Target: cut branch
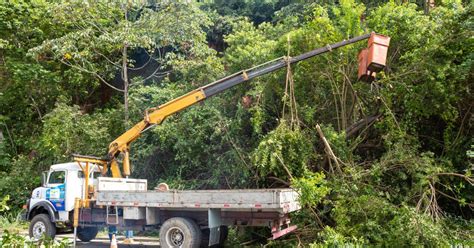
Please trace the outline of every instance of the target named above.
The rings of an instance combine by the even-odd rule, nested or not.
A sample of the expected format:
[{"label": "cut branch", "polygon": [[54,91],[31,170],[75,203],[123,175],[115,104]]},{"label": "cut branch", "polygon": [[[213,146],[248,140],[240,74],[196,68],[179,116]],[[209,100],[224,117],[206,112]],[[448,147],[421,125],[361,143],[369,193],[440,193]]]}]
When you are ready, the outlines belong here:
[{"label": "cut branch", "polygon": [[361,129],[369,127],[380,117],[381,117],[381,114],[377,114],[375,115],[369,116],[358,121],[347,128],[345,132],[346,132],[346,139],[348,139],[360,131]]},{"label": "cut branch", "polygon": [[[437,190],[435,191],[442,195],[450,199],[458,202],[460,203],[463,202],[459,199],[449,195],[439,190]],[[470,207],[474,207],[474,203],[465,203]]]},{"label": "cut branch", "polygon": [[335,162],[338,172],[342,174],[342,171],[340,167],[339,160],[335,155],[333,152],[331,147],[325,136],[320,127],[318,123],[316,126],[316,128],[325,146],[325,151],[331,159]]},{"label": "cut branch", "polygon": [[290,171],[286,165],[285,164],[283,160],[276,154],[275,155],[278,159],[284,168],[291,180],[293,180],[294,179]]},{"label": "cut branch", "polygon": [[289,187],[291,184],[288,182],[287,182],[284,180],[277,177],[271,176],[269,176],[268,179],[271,179],[281,183],[284,184],[284,185]]},{"label": "cut branch", "polygon": [[457,173],[438,173],[434,175],[437,176],[443,176],[441,175],[450,176],[454,176],[462,178],[466,180],[470,185],[474,185],[474,178],[469,177],[465,175]]}]

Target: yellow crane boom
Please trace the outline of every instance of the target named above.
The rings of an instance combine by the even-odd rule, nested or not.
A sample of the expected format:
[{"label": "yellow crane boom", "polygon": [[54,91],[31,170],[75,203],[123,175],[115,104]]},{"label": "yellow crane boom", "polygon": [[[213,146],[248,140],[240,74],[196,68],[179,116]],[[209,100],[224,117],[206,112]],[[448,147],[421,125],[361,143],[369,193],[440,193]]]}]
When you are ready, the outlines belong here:
[{"label": "yellow crane boom", "polygon": [[[144,120],[141,121],[110,143],[108,150],[107,159],[99,159],[94,157],[78,155],[74,155],[75,161],[82,162],[91,162],[101,165],[103,174],[107,172],[109,165],[113,177],[130,176],[130,156],[129,151],[131,143],[137,139],[143,132],[154,125],[161,124],[168,116],[187,108],[205,99],[221,92],[234,86],[259,76],[264,75],[289,65],[315,56],[352,43],[367,39],[374,33],[356,37],[320,48],[311,51],[294,57],[281,57],[249,69],[241,71],[194,90],[182,96],[172,100],[156,108],[150,109],[146,111]],[[123,153],[122,172],[116,158]]]},{"label": "yellow crane boom", "polygon": [[160,106],[156,109],[151,109],[146,111],[144,120],[141,121],[114,140],[109,146],[108,156],[111,161],[110,165],[113,177],[120,177],[120,171],[118,167],[118,164],[115,158],[120,153],[124,154],[123,163],[123,172],[124,176],[130,175],[129,148],[130,143],[137,139],[145,129],[152,125],[156,125],[162,123],[166,117],[167,117],[200,101],[206,98],[203,90],[199,88],[180,97],[172,100]]}]

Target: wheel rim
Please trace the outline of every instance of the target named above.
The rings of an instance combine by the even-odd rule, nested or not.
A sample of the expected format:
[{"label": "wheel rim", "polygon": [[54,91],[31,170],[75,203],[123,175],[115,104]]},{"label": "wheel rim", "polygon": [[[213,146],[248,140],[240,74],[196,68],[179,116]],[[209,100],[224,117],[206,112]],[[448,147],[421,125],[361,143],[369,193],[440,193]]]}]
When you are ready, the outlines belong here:
[{"label": "wheel rim", "polygon": [[33,226],[33,237],[36,239],[40,239],[42,237],[46,230],[46,227],[44,223],[42,222],[36,222]]},{"label": "wheel rim", "polygon": [[184,233],[180,228],[176,227],[171,227],[166,233],[166,242],[173,247],[180,247],[183,245],[185,238]]}]

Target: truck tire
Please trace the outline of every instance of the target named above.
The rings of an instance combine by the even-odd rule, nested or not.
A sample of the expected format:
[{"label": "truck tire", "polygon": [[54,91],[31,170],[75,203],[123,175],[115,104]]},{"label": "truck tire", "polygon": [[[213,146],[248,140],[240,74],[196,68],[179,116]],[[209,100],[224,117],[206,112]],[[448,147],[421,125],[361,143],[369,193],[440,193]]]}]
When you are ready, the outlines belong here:
[{"label": "truck tire", "polygon": [[[228,236],[228,227],[226,226],[220,226],[221,230],[220,229],[220,234],[219,243],[212,246],[210,246],[216,248],[219,247],[224,247],[224,244]],[[202,230],[202,238],[201,247],[209,247],[209,241],[210,229],[208,228]]]},{"label": "truck tire", "polygon": [[88,242],[96,237],[98,232],[98,228],[96,227],[79,227],[77,231],[77,236],[80,240],[84,242]]},{"label": "truck tire", "polygon": [[196,248],[200,247],[202,234],[200,229],[198,225],[192,220],[188,218],[176,217],[168,219],[164,222],[160,229],[159,235],[160,237],[160,244],[162,248],[187,247],[192,248]]},{"label": "truck tire", "polygon": [[34,216],[31,221],[29,227],[29,236],[35,240],[39,240],[45,237],[49,238],[54,239],[54,238],[56,234],[56,229],[55,224],[51,222],[50,217],[46,214],[39,214],[35,216]]}]

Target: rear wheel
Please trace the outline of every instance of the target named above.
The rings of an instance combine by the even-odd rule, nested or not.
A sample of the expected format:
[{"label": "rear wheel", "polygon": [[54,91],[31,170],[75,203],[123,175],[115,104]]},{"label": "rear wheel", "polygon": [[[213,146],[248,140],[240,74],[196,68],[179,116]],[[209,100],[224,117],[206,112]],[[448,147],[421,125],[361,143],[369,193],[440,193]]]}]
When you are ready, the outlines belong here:
[{"label": "rear wheel", "polygon": [[96,227],[79,227],[77,231],[77,236],[80,240],[84,242],[88,242],[96,237],[96,236],[98,232],[98,228]]},{"label": "rear wheel", "polygon": [[201,242],[201,231],[198,225],[192,220],[188,218],[175,217],[169,219],[164,222],[160,229],[160,243],[161,247],[166,248],[184,247],[195,248],[199,247]]},{"label": "rear wheel", "polygon": [[39,214],[35,216],[34,216],[31,221],[29,227],[29,236],[35,240],[38,240],[44,237],[54,239],[54,238],[56,234],[56,228],[53,222],[51,222],[50,217],[46,214]]}]

